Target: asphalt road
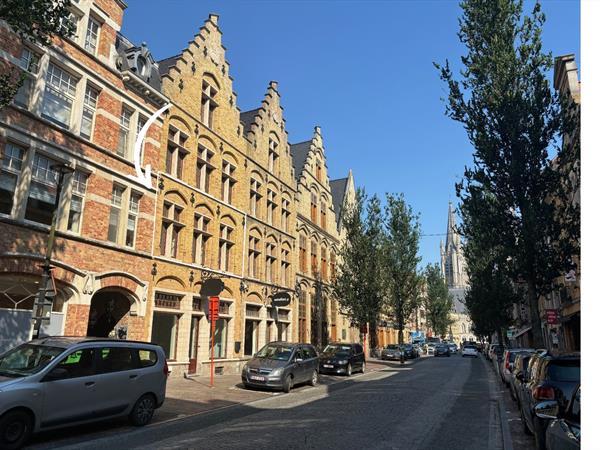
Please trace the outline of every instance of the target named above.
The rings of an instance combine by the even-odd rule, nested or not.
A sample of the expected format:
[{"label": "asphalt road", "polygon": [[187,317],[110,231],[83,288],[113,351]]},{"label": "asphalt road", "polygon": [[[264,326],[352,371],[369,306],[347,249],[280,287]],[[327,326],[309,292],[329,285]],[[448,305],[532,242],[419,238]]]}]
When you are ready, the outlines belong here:
[{"label": "asphalt road", "polygon": [[402,367],[396,363],[390,363],[390,367],[378,372],[355,376],[340,383],[294,389],[291,394],[266,398],[252,403],[179,420],[113,434],[92,440],[84,439],[64,449],[126,449],[136,448],[169,449],[191,448],[238,449],[296,448],[301,449],[377,449],[490,450],[503,449],[502,430],[495,386],[485,361],[480,358],[465,358],[453,356],[449,358],[424,358],[412,367]]}]

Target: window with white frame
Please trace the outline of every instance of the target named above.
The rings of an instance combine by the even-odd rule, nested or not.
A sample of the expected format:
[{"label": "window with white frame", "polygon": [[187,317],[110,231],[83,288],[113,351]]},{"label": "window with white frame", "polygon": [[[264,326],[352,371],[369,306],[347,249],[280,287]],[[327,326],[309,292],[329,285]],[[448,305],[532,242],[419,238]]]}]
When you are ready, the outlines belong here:
[{"label": "window with white frame", "polygon": [[250,188],[250,214],[255,217],[258,217],[260,210],[260,201],[262,197],[260,192],[261,184],[257,179],[251,177]]},{"label": "window with white frame", "polygon": [[281,213],[281,228],[284,232],[288,232],[289,230],[289,218],[291,214],[290,209],[290,201],[284,198],[282,198]]},{"label": "window with white frame", "polygon": [[119,137],[117,149],[117,155],[127,158],[129,157],[129,142],[131,119],[133,112],[123,104],[120,117]]},{"label": "window with white frame", "polygon": [[168,173],[180,179],[183,177],[184,161],[188,153],[187,149],[185,147],[188,137],[185,133],[170,125],[169,129],[167,149],[166,169]]},{"label": "window with white frame", "polygon": [[181,215],[184,208],[166,201],[163,203],[163,212],[161,232],[160,243],[160,251],[162,255],[177,259],[179,236],[184,226],[181,222]]},{"label": "window with white frame", "polygon": [[125,188],[114,183],[111,198],[111,207],[109,217],[108,240],[112,242],[117,243],[119,236],[119,231],[121,219],[121,212]]},{"label": "window with white frame", "polygon": [[222,223],[220,227],[219,244],[219,269],[223,271],[230,271],[230,262],[231,250],[233,246],[232,235],[232,228]]},{"label": "window with white frame", "polygon": [[260,242],[260,238],[253,236],[249,236],[248,273],[248,277],[253,278],[259,278],[259,266],[260,248],[259,249]]},{"label": "window with white frame", "polygon": [[211,174],[215,167],[212,165],[211,160],[215,153],[203,146],[199,145],[198,148],[197,169],[196,174],[196,187],[204,192],[209,193],[210,183],[210,178]]},{"label": "window with white frame", "polygon": [[217,89],[207,81],[205,79],[202,83],[201,115],[201,121],[206,127],[212,128],[213,124],[214,112],[217,106],[217,103],[215,99],[217,93]]},{"label": "window with white frame", "polygon": [[79,233],[81,225],[86,188],[88,175],[78,170],[73,173],[72,180],[72,193],[70,203],[67,225],[68,230],[75,233]]},{"label": "window with white frame", "polygon": [[277,259],[275,253],[275,244],[271,243],[267,243],[266,246],[266,268],[265,266],[266,272],[266,282],[275,282],[275,267]]},{"label": "window with white frame", "polygon": [[100,31],[100,23],[91,17],[89,17],[87,27],[85,38],[84,47],[86,50],[95,55],[97,47],[98,40],[98,36]]},{"label": "window with white frame", "polygon": [[268,164],[268,169],[270,173],[274,174],[277,167],[278,153],[277,149],[278,143],[274,139],[270,138],[269,139]]},{"label": "window with white frame", "polygon": [[96,111],[97,103],[99,92],[96,88],[88,84],[85,91],[80,132],[80,135],[89,139],[91,138],[92,134],[95,111]]},{"label": "window with white frame", "polygon": [[138,193],[132,192],[130,196],[129,202],[128,213],[127,225],[125,239],[125,245],[129,247],[135,247],[137,223],[139,211],[139,204],[142,196]]},{"label": "window with white frame", "polygon": [[232,195],[234,184],[235,186],[236,181],[233,175],[235,171],[235,166],[229,162],[224,160],[222,164],[222,200],[226,202],[231,204],[232,200]]},{"label": "window with white frame", "polygon": [[267,223],[271,225],[273,224],[273,219],[275,215],[277,206],[276,203],[276,196],[275,192],[269,189],[267,191]]},{"label": "window with white frame", "polygon": [[51,225],[54,206],[57,190],[58,172],[51,167],[58,162],[41,154],[37,153],[34,156],[31,180],[25,215],[26,219],[45,224]]},{"label": "window with white frame", "polygon": [[14,103],[23,107],[28,108],[30,103],[32,93],[35,80],[39,70],[39,55],[34,52],[29,48],[24,46],[22,49],[21,56],[19,62],[20,67],[23,69],[24,77],[23,83],[14,98]]},{"label": "window with white frame", "polygon": [[73,104],[76,94],[77,78],[54,64],[50,62],[46,76],[46,84],[42,107],[42,116],[64,127],[69,127],[70,123]]},{"label": "window with white frame", "polygon": [[22,171],[23,160],[25,153],[25,149],[12,143],[8,142],[5,146],[3,154],[2,165],[0,173],[0,213],[10,215],[13,206],[18,178]]},{"label": "window with white frame", "polygon": [[211,236],[208,230],[210,219],[207,217],[200,214],[195,214],[194,231],[193,253],[192,257],[194,262],[201,265],[206,265],[206,257],[208,242]]}]

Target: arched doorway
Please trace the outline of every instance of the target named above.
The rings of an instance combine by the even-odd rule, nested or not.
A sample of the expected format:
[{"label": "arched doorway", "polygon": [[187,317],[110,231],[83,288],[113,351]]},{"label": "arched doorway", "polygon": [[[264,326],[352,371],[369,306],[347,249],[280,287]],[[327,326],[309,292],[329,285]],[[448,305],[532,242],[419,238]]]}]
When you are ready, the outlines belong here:
[{"label": "arched doorway", "polygon": [[123,292],[108,290],[103,290],[94,294],[91,301],[87,332],[87,336],[100,337],[116,337],[124,339],[127,337],[128,319],[131,303],[128,297]]}]

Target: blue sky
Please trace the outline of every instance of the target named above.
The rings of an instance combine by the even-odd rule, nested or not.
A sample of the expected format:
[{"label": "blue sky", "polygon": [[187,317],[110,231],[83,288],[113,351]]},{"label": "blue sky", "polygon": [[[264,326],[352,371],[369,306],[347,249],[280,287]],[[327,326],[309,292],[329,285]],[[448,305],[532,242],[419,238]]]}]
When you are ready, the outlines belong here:
[{"label": "blue sky", "polygon": [[[454,185],[461,177],[465,164],[470,164],[472,151],[462,128],[444,115],[443,97],[445,90],[431,62],[449,59],[455,69],[464,50],[457,37],[459,2],[452,0],[327,1],[209,0],[129,0],[122,32],[135,43],[146,42],[156,60],[179,53],[198,31],[210,13],[218,13],[239,107],[244,111],[258,107],[270,80],[277,79],[291,144],[309,139],[316,124],[321,126],[325,144],[329,175],[333,179],[345,176],[351,167],[357,185],[383,197],[386,192],[403,192],[409,203],[420,213],[423,234],[445,233],[449,199],[456,204]],[[544,47],[555,55],[575,53],[578,65],[580,50],[579,0],[542,0],[542,8],[548,18],[544,30]],[[439,262],[439,243],[443,236],[424,236],[421,241],[422,263]],[[531,10],[534,2],[527,0],[524,9]]]}]

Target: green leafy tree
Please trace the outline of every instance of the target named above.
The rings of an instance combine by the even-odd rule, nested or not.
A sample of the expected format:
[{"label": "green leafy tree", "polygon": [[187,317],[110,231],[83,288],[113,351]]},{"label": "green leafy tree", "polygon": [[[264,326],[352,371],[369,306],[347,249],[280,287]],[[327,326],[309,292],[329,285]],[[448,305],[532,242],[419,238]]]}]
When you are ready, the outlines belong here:
[{"label": "green leafy tree", "polygon": [[[345,230],[346,238],[342,244],[339,256],[336,274],[332,285],[334,293],[342,310],[347,314],[353,324],[363,327],[369,324],[372,330],[376,330],[377,320],[382,309],[383,303],[381,264],[382,252],[382,229],[381,208],[379,199],[375,196],[368,199],[364,189],[358,189],[354,203],[344,205],[342,217],[342,224]],[[377,347],[377,336],[376,332],[370,332],[370,343],[372,348]]]},{"label": "green leafy tree", "polygon": [[392,194],[386,194],[387,201],[384,220],[385,232],[382,273],[385,280],[387,303],[394,316],[399,327],[398,334],[398,342],[404,343],[403,331],[406,318],[412,313],[417,305],[419,290],[419,276],[417,270],[417,266],[421,259],[418,255],[420,230],[418,215],[413,213],[412,209],[405,201],[402,195]]},{"label": "green leafy tree", "polygon": [[[465,205],[482,191],[494,201],[493,215],[481,218],[497,246],[503,247],[509,259],[508,269],[512,280],[523,279],[526,285],[532,323],[533,346],[543,346],[538,305],[539,297],[553,289],[553,280],[570,268],[572,255],[578,252],[573,236],[579,234],[573,222],[566,229],[558,219],[556,203],[548,200],[556,195],[560,182],[560,172],[551,168],[549,149],[554,146],[558,134],[565,131],[566,124],[561,113],[559,96],[552,92],[546,75],[552,66],[552,57],[542,51],[541,33],[545,19],[538,2],[529,16],[523,15],[523,2],[519,0],[463,0],[461,4],[463,14],[459,21],[459,39],[466,46],[467,54],[462,57],[463,70],[459,79],[455,78],[447,61],[444,66],[436,65],[449,90],[446,112],[448,116],[462,124],[474,149],[473,167],[465,169],[463,181],[457,185],[457,193]],[[559,158],[564,150],[558,148]]]},{"label": "green leafy tree", "polygon": [[[52,36],[71,37],[75,31],[75,25],[68,20],[64,20],[69,16],[69,8],[72,0],[3,0],[0,4],[0,19],[6,21],[13,31],[19,35],[22,39],[42,45],[50,45]],[[10,103],[23,83],[24,79],[20,71],[10,64],[1,64],[0,69],[0,109]]]},{"label": "green leafy tree", "polygon": [[427,317],[427,323],[436,336],[445,336],[452,322],[450,315],[452,304],[452,299],[438,263],[434,265],[428,264],[425,269],[424,275],[426,280],[427,292],[424,301]]}]

